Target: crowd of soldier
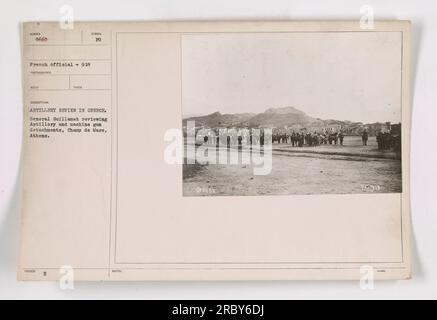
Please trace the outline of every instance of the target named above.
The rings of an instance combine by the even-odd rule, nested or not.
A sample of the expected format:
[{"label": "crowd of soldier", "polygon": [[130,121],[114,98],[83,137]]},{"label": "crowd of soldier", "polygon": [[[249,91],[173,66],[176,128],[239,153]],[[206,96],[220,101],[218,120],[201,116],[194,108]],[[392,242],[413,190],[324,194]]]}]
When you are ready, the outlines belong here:
[{"label": "crowd of soldier", "polygon": [[343,145],[344,137],[343,132],[331,132],[319,133],[315,131],[313,132],[293,132],[290,134],[282,133],[272,134],[272,143],[284,144],[282,143],[290,144],[297,147],[302,147],[303,145],[314,146],[332,144],[336,145],[338,144]]},{"label": "crowd of soldier", "polygon": [[[322,133],[314,131],[315,132],[297,132],[293,131],[292,133],[276,132],[273,131],[272,136],[272,143],[281,144],[289,144],[294,147],[329,145],[343,145],[345,136],[342,131],[336,132],[329,132],[327,131]],[[385,132],[379,131],[376,137],[378,148],[380,150],[400,149],[400,137],[394,135],[389,132]],[[242,145],[244,139],[249,145],[256,144],[264,145],[264,130],[260,130],[260,135],[255,138],[249,132],[247,137],[238,136],[234,143],[229,135],[226,138],[226,143],[228,146],[236,144],[238,145]],[[213,143],[214,139],[218,147],[220,141],[219,136],[215,136],[215,140],[212,136],[205,135],[202,139],[204,143]],[[367,146],[369,135],[366,129],[362,132],[361,137],[363,146]]]},{"label": "crowd of soldier", "polygon": [[[294,147],[302,147],[305,145],[309,146],[328,145],[343,145],[344,137],[343,132],[331,132],[319,133],[315,131],[313,132],[292,132],[291,134],[285,133],[272,133],[272,143],[283,144],[290,144]],[[252,144],[264,144],[264,131],[260,130],[259,136],[254,137],[249,132],[248,137],[244,137],[240,135],[237,136],[235,143],[241,145],[245,139],[248,138],[247,143]],[[209,144],[215,140],[218,147],[220,141],[219,136],[214,134],[211,135],[207,134],[202,137],[203,142]],[[226,143],[228,146],[234,144],[230,136],[226,136]]]},{"label": "crowd of soldier", "polygon": [[389,132],[385,132],[379,131],[376,136],[377,145],[379,150],[389,150],[393,148],[396,151],[400,151],[401,146],[401,142],[400,135],[396,135],[392,134]]}]

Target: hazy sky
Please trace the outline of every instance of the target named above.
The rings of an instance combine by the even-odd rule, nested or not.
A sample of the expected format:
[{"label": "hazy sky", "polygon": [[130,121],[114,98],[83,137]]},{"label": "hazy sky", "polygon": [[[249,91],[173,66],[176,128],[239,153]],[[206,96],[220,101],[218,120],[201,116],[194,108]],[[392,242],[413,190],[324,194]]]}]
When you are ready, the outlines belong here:
[{"label": "hazy sky", "polygon": [[183,114],[207,114],[217,111],[224,113],[262,112],[271,107],[294,106],[311,116],[320,118],[368,122],[385,121],[399,122],[401,118],[401,34],[396,32],[361,32],[357,33],[320,33],[244,34],[218,34],[184,35],[182,39],[182,60]]}]

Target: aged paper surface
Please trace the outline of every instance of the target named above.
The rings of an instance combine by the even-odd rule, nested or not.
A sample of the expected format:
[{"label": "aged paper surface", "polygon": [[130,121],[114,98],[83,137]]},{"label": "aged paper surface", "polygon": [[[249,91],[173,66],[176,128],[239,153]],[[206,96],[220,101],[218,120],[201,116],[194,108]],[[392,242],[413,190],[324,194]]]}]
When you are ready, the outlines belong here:
[{"label": "aged paper surface", "polygon": [[24,133],[22,245],[18,277],[22,280],[55,280],[71,274],[75,280],[227,280],[360,279],[365,276],[381,279],[406,279],[410,277],[409,154],[410,107],[409,94],[410,26],[406,21],[377,21],[372,29],[361,28],[359,22],[277,22],[82,22],[67,30],[54,22],[33,22],[23,24]]}]

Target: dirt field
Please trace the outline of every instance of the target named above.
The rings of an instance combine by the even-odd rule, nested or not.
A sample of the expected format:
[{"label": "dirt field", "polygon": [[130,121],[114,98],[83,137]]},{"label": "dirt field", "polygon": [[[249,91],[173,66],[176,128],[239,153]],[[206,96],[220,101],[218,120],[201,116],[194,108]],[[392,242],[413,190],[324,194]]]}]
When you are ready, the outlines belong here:
[{"label": "dirt field", "polygon": [[[290,152],[279,150],[273,152],[273,162],[271,174],[262,176],[253,174],[253,165],[230,165],[208,164],[184,165],[183,179],[183,190],[185,196],[221,196],[307,194],[334,194],[374,192],[385,193],[401,192],[401,160],[387,159],[383,152],[378,151],[373,136],[369,140],[369,146],[363,147],[357,136],[350,139],[345,139],[345,146],[327,146],[309,147],[313,152],[305,153],[302,147],[298,152]],[[375,156],[359,156],[363,152],[375,153]],[[289,147],[280,144],[280,149]],[[278,145],[274,144],[275,150]]]}]

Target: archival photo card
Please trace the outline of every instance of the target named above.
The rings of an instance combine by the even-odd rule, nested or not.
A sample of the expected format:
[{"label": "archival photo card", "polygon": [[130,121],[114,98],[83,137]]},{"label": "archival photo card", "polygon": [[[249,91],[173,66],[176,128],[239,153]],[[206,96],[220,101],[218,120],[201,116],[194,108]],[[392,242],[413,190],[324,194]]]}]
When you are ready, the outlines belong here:
[{"label": "archival photo card", "polygon": [[123,281],[236,280],[314,280],[407,279],[411,277],[409,189],[410,119],[409,93],[410,25],[409,21],[376,21],[370,29],[356,21],[75,22],[73,29],[65,28],[57,22],[35,22],[23,23],[23,182],[21,251],[18,272],[19,280]]}]

